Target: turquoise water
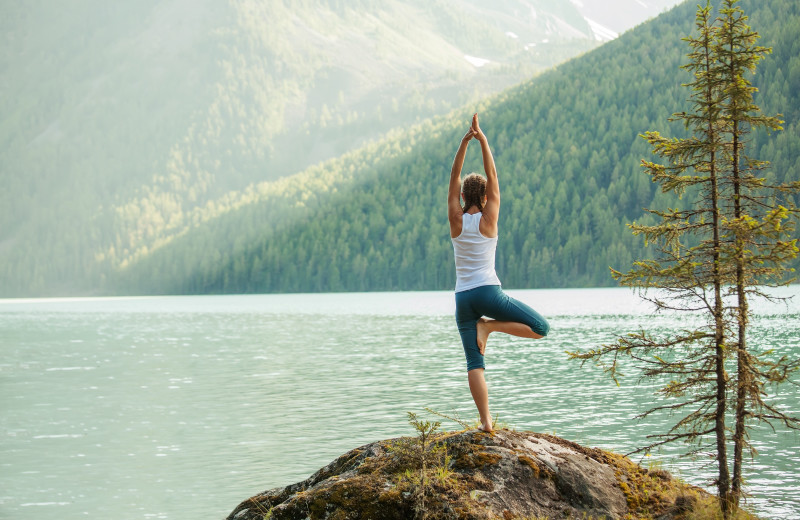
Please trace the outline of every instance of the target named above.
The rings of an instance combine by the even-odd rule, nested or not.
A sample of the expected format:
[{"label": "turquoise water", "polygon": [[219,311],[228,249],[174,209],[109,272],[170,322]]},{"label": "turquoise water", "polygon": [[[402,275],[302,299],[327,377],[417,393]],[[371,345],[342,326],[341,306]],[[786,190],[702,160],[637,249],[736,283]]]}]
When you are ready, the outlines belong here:
[{"label": "turquoise water", "polygon": [[[51,517],[67,520],[82,518],[221,518],[252,493],[302,480],[341,453],[371,441],[414,433],[406,421],[406,411],[422,412],[427,407],[472,420],[475,414],[466,384],[463,355],[452,315],[454,308],[451,292],[174,297],[114,299],[0,300],[0,517],[20,519]],[[492,411],[509,427],[552,433],[588,445],[625,453],[648,443],[646,436],[662,429],[676,418],[631,419],[656,401],[650,388],[638,386],[632,376],[617,387],[598,369],[568,361],[564,350],[589,349],[639,327],[672,328],[682,326],[682,318],[649,315],[649,308],[624,288],[577,290],[508,291],[543,313],[551,321],[551,336],[539,342],[496,335],[491,338],[486,359]],[[758,456],[747,466],[749,505],[765,518],[788,519],[800,515],[800,434],[757,431]],[[751,342],[800,357],[800,301],[783,305],[759,304]],[[714,472],[707,457],[678,458],[685,447],[676,444],[642,460],[645,464],[655,461],[694,484],[708,486]],[[786,385],[773,400],[786,411],[800,413],[800,388]],[[794,285],[783,293],[799,294],[800,287]]]}]

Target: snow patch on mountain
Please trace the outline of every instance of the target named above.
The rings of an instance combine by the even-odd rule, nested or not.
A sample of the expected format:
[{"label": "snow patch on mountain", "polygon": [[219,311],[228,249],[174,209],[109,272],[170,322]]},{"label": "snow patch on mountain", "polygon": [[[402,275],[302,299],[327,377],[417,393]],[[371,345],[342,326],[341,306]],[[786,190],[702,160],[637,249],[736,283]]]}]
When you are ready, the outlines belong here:
[{"label": "snow patch on mountain", "polygon": [[617,38],[619,35],[618,33],[588,18],[584,18],[589,25],[592,31],[594,36],[597,41],[609,41]]},{"label": "snow patch on mountain", "polygon": [[469,63],[474,66],[479,68],[491,62],[490,60],[472,56],[468,55],[464,55],[464,59]]}]

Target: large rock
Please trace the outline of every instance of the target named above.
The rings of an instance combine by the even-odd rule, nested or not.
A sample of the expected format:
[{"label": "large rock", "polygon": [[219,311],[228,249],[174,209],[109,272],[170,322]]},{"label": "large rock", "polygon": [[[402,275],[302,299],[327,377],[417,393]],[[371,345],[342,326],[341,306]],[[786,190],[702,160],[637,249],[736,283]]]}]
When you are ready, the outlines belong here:
[{"label": "large rock", "polygon": [[476,430],[435,434],[422,450],[420,437],[401,438],[372,443],[350,451],[319,470],[305,481],[285,487],[272,489],[244,501],[229,515],[228,520],[339,519],[382,519],[441,518],[484,519],[561,518],[680,518],[704,492],[675,480],[664,470],[651,471],[635,464],[625,457],[596,449],[590,449],[551,435],[503,430],[489,434]]}]

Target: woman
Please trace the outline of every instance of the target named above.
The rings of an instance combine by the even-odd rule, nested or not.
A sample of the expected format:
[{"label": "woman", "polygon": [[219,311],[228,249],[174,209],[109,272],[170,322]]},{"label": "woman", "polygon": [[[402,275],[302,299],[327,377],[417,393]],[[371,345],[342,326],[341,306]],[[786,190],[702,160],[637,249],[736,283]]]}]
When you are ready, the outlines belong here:
[{"label": "woman", "polygon": [[[492,332],[502,332],[521,337],[539,339],[547,335],[549,328],[548,322],[532,308],[506,295],[495,272],[495,252],[497,243],[500,194],[496,169],[487,138],[479,127],[478,114],[474,114],[470,128],[462,139],[452,167],[448,193],[448,214],[450,233],[454,248],[457,279],[455,291],[457,323],[467,361],[468,381],[471,393],[480,414],[481,430],[491,432],[493,426],[488,403],[488,391],[484,377],[484,354],[488,338]],[[461,183],[460,175],[468,145],[472,139],[477,139],[481,146],[485,174],[485,178],[476,173],[469,174]]]}]

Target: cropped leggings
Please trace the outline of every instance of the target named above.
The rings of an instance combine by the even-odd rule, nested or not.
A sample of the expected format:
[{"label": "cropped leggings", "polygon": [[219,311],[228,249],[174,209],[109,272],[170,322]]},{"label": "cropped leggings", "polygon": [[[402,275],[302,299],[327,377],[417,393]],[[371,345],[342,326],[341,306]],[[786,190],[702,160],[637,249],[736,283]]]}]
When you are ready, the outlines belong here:
[{"label": "cropped leggings", "polygon": [[549,331],[549,324],[546,319],[529,306],[505,294],[499,285],[487,285],[455,293],[456,307],[456,320],[467,362],[467,371],[479,368],[484,368],[484,356],[480,353],[477,343],[477,322],[483,316],[502,321],[518,322],[529,326],[533,332],[545,337]]}]

